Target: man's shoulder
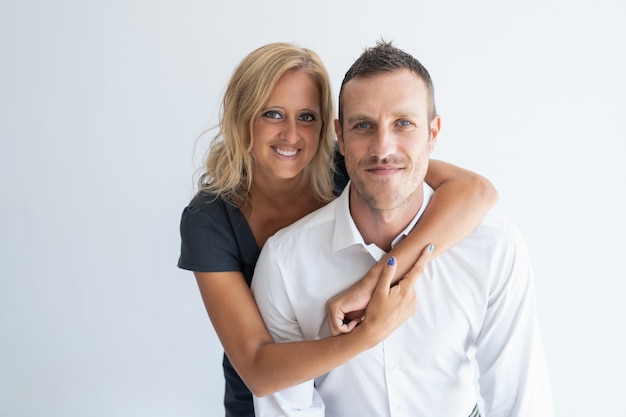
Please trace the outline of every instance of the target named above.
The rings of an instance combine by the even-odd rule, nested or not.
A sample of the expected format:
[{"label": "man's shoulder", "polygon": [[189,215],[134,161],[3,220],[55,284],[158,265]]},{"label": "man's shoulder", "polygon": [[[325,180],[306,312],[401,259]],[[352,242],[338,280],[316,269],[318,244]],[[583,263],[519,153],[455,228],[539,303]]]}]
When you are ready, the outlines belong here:
[{"label": "man's shoulder", "polygon": [[496,207],[489,211],[481,222],[470,235],[458,245],[473,252],[480,252],[486,255],[499,253],[506,248],[511,248],[520,244],[525,245],[524,241],[517,227],[511,217]]},{"label": "man's shoulder", "polygon": [[515,227],[510,217],[505,213],[501,211],[498,207],[494,207],[487,213],[481,222],[476,229],[475,232],[482,233],[494,233],[498,234],[507,232],[511,227]]},{"label": "man's shoulder", "polygon": [[328,227],[334,225],[336,214],[337,199],[316,210],[277,232],[267,240],[266,245],[277,245],[279,241],[284,245],[295,245],[301,242],[303,243],[309,238],[317,237],[327,233]]}]

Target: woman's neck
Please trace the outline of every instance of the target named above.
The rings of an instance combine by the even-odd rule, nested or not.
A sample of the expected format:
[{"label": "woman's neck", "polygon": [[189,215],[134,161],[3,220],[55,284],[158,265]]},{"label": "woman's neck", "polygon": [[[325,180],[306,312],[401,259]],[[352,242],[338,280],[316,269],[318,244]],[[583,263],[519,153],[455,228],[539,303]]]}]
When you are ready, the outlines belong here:
[{"label": "woman's neck", "polygon": [[317,199],[310,186],[309,180],[302,175],[297,178],[274,181],[263,180],[253,184],[251,188],[251,210],[247,218],[258,245],[262,247],[267,238],[282,228],[287,226],[313,211],[325,205]]},{"label": "woman's neck", "polygon": [[309,179],[303,175],[299,175],[291,179],[261,178],[255,175],[251,188],[250,193],[252,200],[252,206],[255,206],[255,200],[282,208],[289,203],[293,203],[295,198],[308,193],[312,193]]}]

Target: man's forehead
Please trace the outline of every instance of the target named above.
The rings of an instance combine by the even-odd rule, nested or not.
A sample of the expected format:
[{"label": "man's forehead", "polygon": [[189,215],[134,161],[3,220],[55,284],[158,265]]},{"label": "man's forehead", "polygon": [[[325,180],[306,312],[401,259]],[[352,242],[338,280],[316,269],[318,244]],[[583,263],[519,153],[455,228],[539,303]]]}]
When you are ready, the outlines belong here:
[{"label": "man's forehead", "polygon": [[396,78],[402,78],[405,82],[409,82],[413,81],[426,87],[426,84],[422,78],[415,72],[407,68],[402,68],[393,70],[376,72],[374,73],[359,75],[355,76],[344,84],[343,89],[344,90],[350,86],[355,86],[366,85],[374,81]]},{"label": "man's forehead", "polygon": [[341,101],[343,117],[347,120],[353,120],[370,117],[382,111],[392,116],[403,117],[415,117],[423,114],[425,109],[428,105],[428,93],[426,85],[422,79],[410,70],[398,70],[395,71],[356,77],[345,84]]}]

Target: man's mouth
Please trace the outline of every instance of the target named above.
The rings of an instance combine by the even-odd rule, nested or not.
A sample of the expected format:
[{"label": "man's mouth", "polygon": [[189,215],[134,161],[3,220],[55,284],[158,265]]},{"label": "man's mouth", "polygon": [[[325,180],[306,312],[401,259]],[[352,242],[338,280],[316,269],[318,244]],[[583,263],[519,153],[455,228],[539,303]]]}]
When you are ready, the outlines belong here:
[{"label": "man's mouth", "polygon": [[402,169],[401,167],[391,166],[374,166],[372,167],[366,168],[366,171],[374,173],[383,174],[389,174],[397,172],[401,170]]}]

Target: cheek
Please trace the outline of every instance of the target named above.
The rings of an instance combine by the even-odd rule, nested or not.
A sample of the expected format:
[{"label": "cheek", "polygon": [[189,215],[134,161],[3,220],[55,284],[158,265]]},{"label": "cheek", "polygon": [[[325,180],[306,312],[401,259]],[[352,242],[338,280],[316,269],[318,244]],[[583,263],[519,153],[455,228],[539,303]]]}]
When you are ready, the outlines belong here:
[{"label": "cheek", "polygon": [[321,137],[321,129],[316,129],[313,136],[313,140],[317,143],[319,144],[322,138]]},{"label": "cheek", "polygon": [[359,161],[363,161],[363,158],[358,154],[358,150],[353,147],[355,146],[345,146],[344,158],[344,162],[349,175],[349,176],[353,177],[357,177],[359,171],[358,169]]},{"label": "cheek", "polygon": [[253,150],[260,143],[264,142],[264,138],[268,136],[268,130],[266,126],[259,122],[254,124],[252,131],[251,144]]},{"label": "cheek", "polygon": [[307,143],[308,141],[311,146],[314,146],[316,150],[321,140],[322,127],[320,126],[311,127],[306,133]]},{"label": "cheek", "polygon": [[429,154],[433,152],[434,152],[435,148],[436,140],[432,138],[431,138],[428,143]]},{"label": "cheek", "polygon": [[426,147],[421,147],[418,154],[418,163],[423,164],[429,160],[430,154],[430,146],[424,146]]},{"label": "cheek", "polygon": [[421,148],[419,153],[415,162],[416,164],[416,168],[419,173],[419,177],[423,179],[425,176],[429,162],[430,156],[430,146],[426,146]]}]

